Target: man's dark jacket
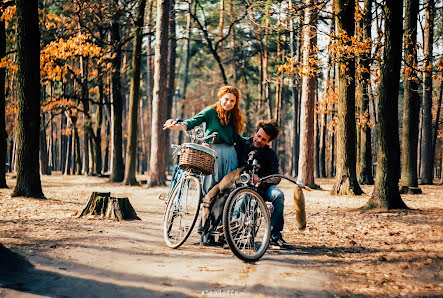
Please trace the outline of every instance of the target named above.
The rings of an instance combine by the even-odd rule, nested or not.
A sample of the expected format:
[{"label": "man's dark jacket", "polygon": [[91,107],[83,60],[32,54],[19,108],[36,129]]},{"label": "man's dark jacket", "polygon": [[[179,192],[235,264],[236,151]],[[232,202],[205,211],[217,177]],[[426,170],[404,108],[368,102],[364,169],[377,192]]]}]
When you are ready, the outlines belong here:
[{"label": "man's dark jacket", "polygon": [[[261,178],[273,174],[279,174],[279,161],[276,153],[271,147],[267,145],[261,148],[255,148],[253,145],[253,137],[248,139],[238,140],[235,145],[235,148],[237,152],[238,162],[238,166],[241,167],[246,166],[248,163],[249,154],[251,151],[255,151],[255,156],[260,166],[256,174]],[[259,191],[262,193],[266,192],[267,190],[273,183],[268,183],[262,182],[259,187]]]}]

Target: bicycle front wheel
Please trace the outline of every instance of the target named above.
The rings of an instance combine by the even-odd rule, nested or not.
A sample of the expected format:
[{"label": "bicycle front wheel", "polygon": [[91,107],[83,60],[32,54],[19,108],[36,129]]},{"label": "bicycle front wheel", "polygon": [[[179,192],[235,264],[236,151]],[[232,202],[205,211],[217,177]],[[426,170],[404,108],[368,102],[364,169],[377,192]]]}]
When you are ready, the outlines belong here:
[{"label": "bicycle front wheel", "polygon": [[175,187],[169,199],[164,218],[164,240],[167,245],[172,248],[177,248],[183,244],[189,236],[194,226],[197,219],[200,207],[201,188],[199,178],[192,176],[185,176]]},{"label": "bicycle front wheel", "polygon": [[271,232],[271,224],[269,211],[265,202],[261,196],[256,191],[249,187],[242,187],[231,193],[226,202],[223,213],[223,227],[226,240],[231,250],[237,257],[246,262],[251,262],[259,260],[268,249]]}]

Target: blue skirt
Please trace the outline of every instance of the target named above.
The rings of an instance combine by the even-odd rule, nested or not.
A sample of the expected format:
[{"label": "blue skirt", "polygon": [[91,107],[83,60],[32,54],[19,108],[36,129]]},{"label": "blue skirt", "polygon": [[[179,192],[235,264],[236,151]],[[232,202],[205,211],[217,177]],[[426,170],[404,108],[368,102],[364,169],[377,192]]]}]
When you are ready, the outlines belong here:
[{"label": "blue skirt", "polygon": [[217,157],[214,165],[214,169],[212,174],[204,177],[203,182],[203,197],[210,191],[210,189],[221,181],[225,175],[234,170],[238,167],[238,163],[237,154],[235,149],[233,145],[219,144],[214,144],[210,147],[216,151]]}]

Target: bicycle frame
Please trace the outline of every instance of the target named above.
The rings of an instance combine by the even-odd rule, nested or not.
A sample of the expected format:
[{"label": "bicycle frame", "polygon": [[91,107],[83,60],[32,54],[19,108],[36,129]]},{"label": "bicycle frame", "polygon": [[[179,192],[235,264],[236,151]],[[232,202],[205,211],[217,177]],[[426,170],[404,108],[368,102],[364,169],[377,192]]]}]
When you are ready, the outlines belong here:
[{"label": "bicycle frame", "polygon": [[[201,175],[197,175],[184,170],[180,169],[176,163],[174,167],[170,185],[168,193],[168,197],[170,198],[175,188],[178,187],[179,191],[178,195],[180,199],[182,197],[180,192],[182,191],[182,187],[181,186],[186,176],[192,176],[196,177],[199,181],[200,195],[199,202],[200,204],[203,197],[202,192],[203,190],[202,177]],[[179,200],[176,202],[178,203],[181,201]],[[188,191],[188,189],[185,190]]]}]

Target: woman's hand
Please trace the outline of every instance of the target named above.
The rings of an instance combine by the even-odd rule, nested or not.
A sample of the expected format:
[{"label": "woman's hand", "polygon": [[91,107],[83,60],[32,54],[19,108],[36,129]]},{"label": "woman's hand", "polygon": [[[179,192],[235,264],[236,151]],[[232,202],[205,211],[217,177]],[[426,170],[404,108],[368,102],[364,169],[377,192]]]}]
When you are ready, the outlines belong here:
[{"label": "woman's hand", "polygon": [[211,148],[211,145],[207,143],[203,142],[202,144],[204,147]]},{"label": "woman's hand", "polygon": [[177,121],[173,119],[168,119],[163,125],[163,130],[168,129],[177,130],[181,130],[182,128],[183,127],[179,124],[177,124]]}]

